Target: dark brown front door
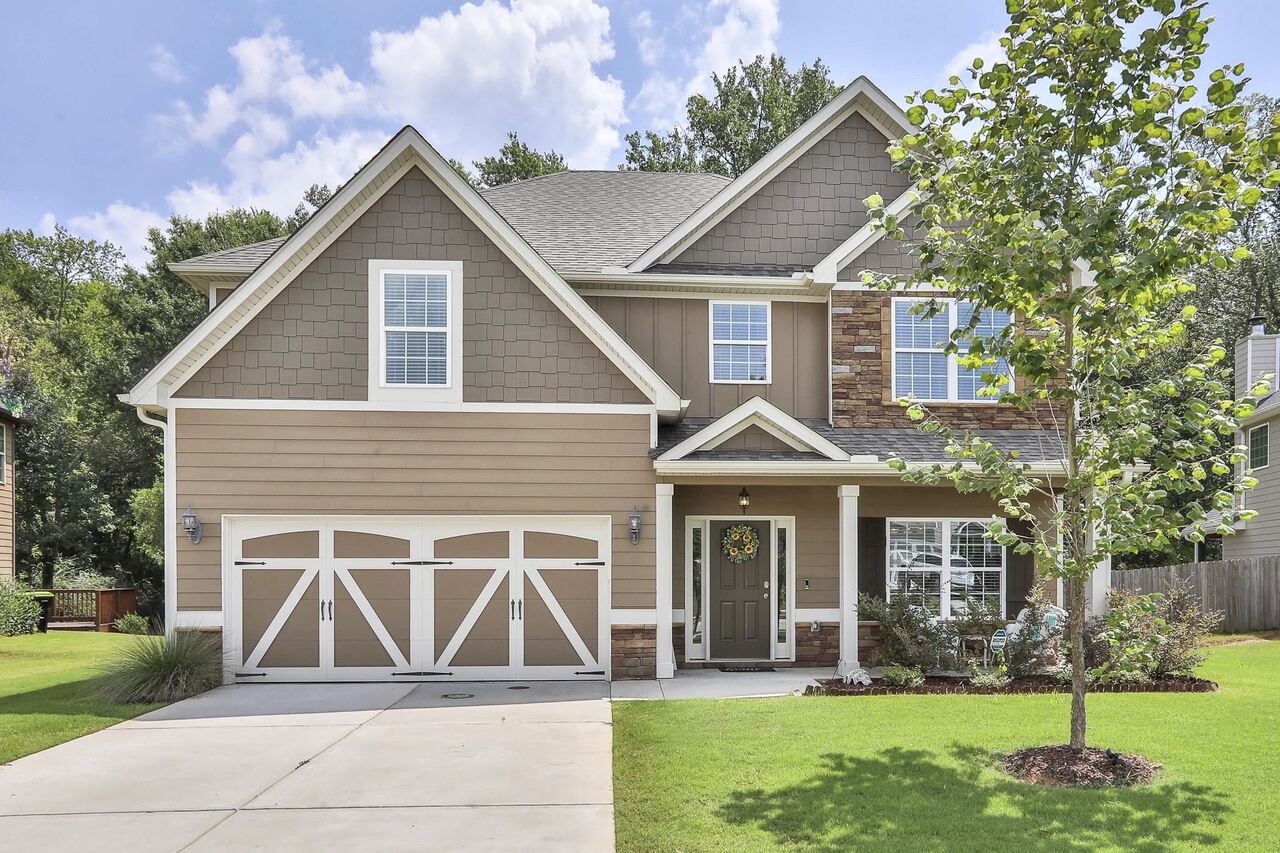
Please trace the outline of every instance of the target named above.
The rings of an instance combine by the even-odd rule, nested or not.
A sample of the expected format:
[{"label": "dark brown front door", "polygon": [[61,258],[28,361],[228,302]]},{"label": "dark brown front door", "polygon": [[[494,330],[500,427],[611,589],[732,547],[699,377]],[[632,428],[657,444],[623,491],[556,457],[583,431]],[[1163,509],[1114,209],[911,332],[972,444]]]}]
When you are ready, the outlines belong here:
[{"label": "dark brown front door", "polygon": [[[772,659],[771,648],[770,616],[774,607],[770,579],[771,530],[769,522],[755,521],[713,521],[710,526],[710,536],[711,638],[711,658],[766,660]],[[725,557],[722,547],[725,530],[740,524],[754,528],[759,538],[759,549],[753,558],[741,563],[734,563]]]}]

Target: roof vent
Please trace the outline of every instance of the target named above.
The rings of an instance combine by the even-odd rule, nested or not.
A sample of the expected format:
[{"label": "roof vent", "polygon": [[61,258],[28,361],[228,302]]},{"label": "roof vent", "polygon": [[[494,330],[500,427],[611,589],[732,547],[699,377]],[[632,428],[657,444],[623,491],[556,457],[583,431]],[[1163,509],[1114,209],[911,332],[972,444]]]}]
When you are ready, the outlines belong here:
[{"label": "roof vent", "polygon": [[1249,319],[1250,331],[1250,335],[1265,335],[1266,333],[1264,317],[1258,316],[1254,316]]}]

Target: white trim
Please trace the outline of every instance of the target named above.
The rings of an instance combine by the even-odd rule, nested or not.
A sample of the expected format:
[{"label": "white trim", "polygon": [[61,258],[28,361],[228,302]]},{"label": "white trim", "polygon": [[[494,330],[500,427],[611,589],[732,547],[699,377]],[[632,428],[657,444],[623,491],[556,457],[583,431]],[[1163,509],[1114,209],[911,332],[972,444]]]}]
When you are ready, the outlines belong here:
[{"label": "white trim", "polygon": [[[869,221],[822,260],[814,267],[813,274],[815,281],[835,286],[838,278],[838,274],[857,258],[863,254],[885,236],[885,231],[874,227]],[[899,216],[921,197],[917,185],[912,185],[884,208],[886,213],[893,216]]]},{"label": "white trim", "polygon": [[677,298],[713,299],[727,296],[744,295],[780,301],[821,301],[832,288],[829,284],[816,282],[811,272],[800,272],[787,276],[757,276],[678,273],[630,272],[622,268],[611,268],[599,273],[566,273],[565,278],[581,295],[610,296],[637,296]]},{"label": "white trim", "polygon": [[828,623],[839,622],[842,611],[838,608],[796,608],[794,612],[794,624],[798,625],[811,623],[815,621]]},{"label": "white trim", "polygon": [[176,492],[176,425],[171,417],[166,421],[159,420],[139,405],[135,410],[138,418],[144,423],[161,429],[163,449],[163,505],[164,527],[163,541],[164,567],[164,627],[166,636],[171,636],[178,626],[177,591],[177,527]]},{"label": "white trim", "polygon": [[[371,402],[402,400],[461,403],[463,399],[463,364],[464,346],[463,297],[465,282],[463,262],[450,261],[404,261],[369,259],[368,264],[368,397]],[[388,331],[410,330],[410,327],[388,328],[385,324],[385,277],[393,274],[428,275],[444,275],[446,279],[446,324],[444,328],[424,326],[414,331],[444,331],[446,338],[446,381],[442,384],[388,383],[386,377],[386,357],[384,345]]]},{"label": "white trim", "polygon": [[[419,167],[516,265],[665,415],[679,415],[680,399],[671,387],[587,304],[471,186],[462,179],[413,127],[405,127],[328,202],[275,252],[129,392],[129,401],[135,404],[157,404],[166,400],[169,388],[179,388],[186,380],[269,303],[272,295],[292,281],[295,275],[283,274],[287,262],[300,261],[292,268],[299,271],[343,233],[341,226],[367,209],[382,195],[376,191],[359,198],[375,180],[391,175],[381,186],[388,187],[411,168]],[[256,303],[249,300],[263,290]]]},{"label": "white trim", "polygon": [[[770,301],[718,299],[708,302],[708,377],[711,385],[772,385],[772,315]],[[715,335],[715,307],[732,305],[744,305],[750,307],[763,307],[765,311],[765,325],[766,337],[764,341],[740,340],[729,338],[718,339]],[[716,345],[727,346],[765,347],[765,378],[740,380],[730,379],[717,379],[715,375],[715,349]]]},{"label": "white trim", "polygon": [[224,627],[223,617],[223,610],[209,611],[184,611],[178,610],[175,615],[175,627],[197,629],[220,628]]},{"label": "white trim", "polygon": [[[854,111],[858,112],[890,140],[907,133],[913,128],[904,111],[865,77],[859,77],[745,172],[725,186],[688,218],[651,247],[626,268],[631,272],[640,272],[654,264],[667,261],[682,252],[799,157]],[[893,126],[888,126],[869,106],[888,117]]]},{"label": "white trim", "polygon": [[[1257,424],[1248,428],[1246,434],[1247,461],[1249,472],[1255,472],[1261,471],[1269,467],[1270,445],[1270,437],[1269,433],[1270,421]],[[1266,445],[1266,449],[1267,463],[1260,466],[1253,465],[1253,453],[1252,438],[1254,433],[1259,430],[1267,430]]]},{"label": "white trim", "polygon": [[[930,516],[894,516],[885,519],[885,591],[886,601],[892,594],[891,572],[895,569],[890,565],[889,556],[892,550],[891,527],[892,523],[935,523],[940,525],[942,537],[939,543],[941,550],[941,563],[936,567],[940,583],[939,588],[940,608],[938,618],[952,618],[957,615],[951,610],[951,575],[955,568],[949,564],[953,552],[951,525],[956,524],[976,523],[988,526],[993,522],[993,516],[978,517]],[[998,596],[1001,615],[1005,617],[1010,548],[999,545],[1002,563],[998,570],[1000,575],[1000,586]],[[990,567],[977,567],[975,571],[997,571]],[[922,570],[934,570],[932,566]]]},{"label": "white trim", "polygon": [[846,675],[860,668],[858,646],[858,524],[860,487],[856,485],[842,485],[837,488],[838,508],[838,587],[840,618],[837,675]]},{"label": "white trim", "polygon": [[[890,476],[900,478],[901,474],[889,466],[888,462],[878,461],[872,456],[858,456],[847,462],[825,461],[760,461],[728,460],[720,461],[654,460],[654,469],[659,476],[676,478],[685,477],[767,477],[849,475],[868,476]],[[1042,462],[1025,463],[1026,474],[1047,477],[1064,475],[1062,462]],[[960,466],[965,470],[978,472],[978,465],[968,462]],[[939,462],[953,463],[943,460],[930,460],[908,465],[923,465]]]},{"label": "white trim", "polygon": [[631,608],[616,608],[610,610],[610,624],[614,626],[655,626],[657,621],[657,609]]},{"label": "white trim", "polygon": [[651,404],[478,402],[422,401],[413,400],[367,401],[285,399],[233,399],[171,398],[169,409],[296,410],[321,411],[370,411],[506,413],[653,415],[656,408]]},{"label": "white trim", "polygon": [[674,485],[659,482],[655,488],[656,614],[656,678],[674,678],[675,664],[672,636],[673,581],[672,550]]},{"label": "white trim", "polygon": [[[874,456],[852,457],[842,449],[775,405],[760,397],[755,396],[660,455],[654,464],[677,462],[696,450],[714,447],[750,426],[759,426],[798,450],[811,450],[836,463],[847,463],[852,461],[869,462],[876,461]],[[825,471],[831,462],[806,461],[778,463],[744,462],[748,466],[779,464],[786,465],[821,465]],[[726,465],[730,462],[696,463]]]}]

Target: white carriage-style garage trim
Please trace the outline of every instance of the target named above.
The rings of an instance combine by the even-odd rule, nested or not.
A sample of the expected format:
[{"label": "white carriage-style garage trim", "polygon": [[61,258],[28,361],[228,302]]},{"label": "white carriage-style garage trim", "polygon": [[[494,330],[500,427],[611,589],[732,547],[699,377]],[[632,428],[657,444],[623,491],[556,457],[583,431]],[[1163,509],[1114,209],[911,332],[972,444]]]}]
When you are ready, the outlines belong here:
[{"label": "white carriage-style garage trim", "polygon": [[596,680],[609,678],[609,601],[611,522],[609,516],[258,516],[224,515],[223,584],[228,680],[239,683],[282,681],[355,681]]}]

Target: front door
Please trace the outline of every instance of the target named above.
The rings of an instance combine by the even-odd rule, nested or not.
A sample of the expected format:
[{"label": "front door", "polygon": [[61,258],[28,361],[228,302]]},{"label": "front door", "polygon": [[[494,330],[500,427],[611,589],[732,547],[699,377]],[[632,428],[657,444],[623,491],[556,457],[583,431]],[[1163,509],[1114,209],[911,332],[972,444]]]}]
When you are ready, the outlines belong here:
[{"label": "front door", "polygon": [[[710,530],[711,645],[709,653],[713,659],[771,660],[770,614],[773,610],[771,583],[771,524],[766,521],[726,521],[711,521]],[[726,556],[725,535],[739,525],[755,531],[758,543],[755,553],[749,558]]]}]

